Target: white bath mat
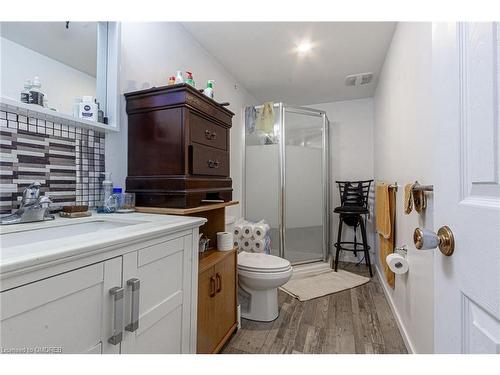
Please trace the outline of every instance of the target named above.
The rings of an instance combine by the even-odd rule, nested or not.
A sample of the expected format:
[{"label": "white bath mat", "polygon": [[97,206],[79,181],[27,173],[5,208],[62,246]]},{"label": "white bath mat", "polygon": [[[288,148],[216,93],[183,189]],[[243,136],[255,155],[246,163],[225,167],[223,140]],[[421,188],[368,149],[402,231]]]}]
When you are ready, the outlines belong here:
[{"label": "white bath mat", "polygon": [[370,281],[370,278],[362,276],[343,270],[338,270],[338,272],[331,270],[314,273],[302,273],[296,276],[294,276],[284,285],[280,289],[301,301],[305,301],[356,287],[364,284]]}]

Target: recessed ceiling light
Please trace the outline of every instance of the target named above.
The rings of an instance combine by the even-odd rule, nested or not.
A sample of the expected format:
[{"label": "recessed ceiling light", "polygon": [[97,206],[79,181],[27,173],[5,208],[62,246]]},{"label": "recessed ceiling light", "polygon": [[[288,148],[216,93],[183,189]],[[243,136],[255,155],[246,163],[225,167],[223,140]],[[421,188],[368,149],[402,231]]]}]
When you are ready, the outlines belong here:
[{"label": "recessed ceiling light", "polygon": [[296,51],[301,54],[304,54],[308,52],[312,49],[313,46],[311,42],[307,41],[302,41],[304,42],[299,43],[296,48]]}]

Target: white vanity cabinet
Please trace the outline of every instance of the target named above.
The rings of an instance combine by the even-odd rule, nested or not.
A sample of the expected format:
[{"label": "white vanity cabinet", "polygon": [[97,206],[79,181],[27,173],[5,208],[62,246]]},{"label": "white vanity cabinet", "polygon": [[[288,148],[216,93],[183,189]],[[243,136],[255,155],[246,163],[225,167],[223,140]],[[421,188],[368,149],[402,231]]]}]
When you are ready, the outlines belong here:
[{"label": "white vanity cabinet", "polygon": [[[121,255],[85,265],[85,258],[78,261],[79,267],[0,292],[0,352],[99,353],[196,353],[196,327],[197,249],[193,249],[193,236],[199,232],[197,228],[177,236],[173,235],[162,237],[120,250]],[[96,259],[89,257],[88,263]]]}]

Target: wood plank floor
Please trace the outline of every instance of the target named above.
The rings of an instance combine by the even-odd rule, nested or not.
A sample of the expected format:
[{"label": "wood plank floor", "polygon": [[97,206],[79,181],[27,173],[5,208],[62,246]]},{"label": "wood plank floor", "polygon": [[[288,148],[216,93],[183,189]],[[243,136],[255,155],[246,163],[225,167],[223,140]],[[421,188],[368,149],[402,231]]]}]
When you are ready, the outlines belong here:
[{"label": "wood plank floor", "polygon": [[[220,353],[227,354],[258,354],[267,353],[282,354],[305,353],[355,354],[371,353],[397,354],[408,353],[377,276],[368,283],[353,289],[304,302],[301,302],[279,290],[280,315],[275,321],[267,323],[242,319],[242,327],[232,337]],[[338,266],[350,272],[368,276],[365,265],[357,266],[352,263],[344,263]]]}]

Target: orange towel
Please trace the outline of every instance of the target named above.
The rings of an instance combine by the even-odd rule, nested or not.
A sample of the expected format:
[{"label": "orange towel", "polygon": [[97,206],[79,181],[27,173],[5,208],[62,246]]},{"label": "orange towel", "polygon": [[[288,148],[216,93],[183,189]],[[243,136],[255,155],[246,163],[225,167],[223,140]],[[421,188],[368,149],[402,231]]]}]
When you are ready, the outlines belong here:
[{"label": "orange towel", "polygon": [[378,183],[376,187],[376,192],[375,196],[376,204],[376,225],[379,241],[379,253],[380,261],[388,283],[394,289],[395,279],[395,275],[389,268],[386,262],[387,255],[393,253],[395,241],[395,207],[396,197],[395,190],[390,188],[388,184],[384,183]]},{"label": "orange towel", "polygon": [[388,239],[391,234],[391,225],[389,205],[389,185],[385,183],[377,183],[376,188],[375,196],[376,202],[376,226],[377,232],[385,238]]}]

